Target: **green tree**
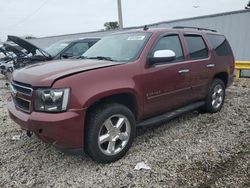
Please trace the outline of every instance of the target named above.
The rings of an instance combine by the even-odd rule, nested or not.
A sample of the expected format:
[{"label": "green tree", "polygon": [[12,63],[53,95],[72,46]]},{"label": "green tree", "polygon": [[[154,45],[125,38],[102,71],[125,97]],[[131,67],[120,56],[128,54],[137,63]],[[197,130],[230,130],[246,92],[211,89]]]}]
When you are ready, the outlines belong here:
[{"label": "green tree", "polygon": [[250,0],[245,8],[246,9],[250,9]]},{"label": "green tree", "polygon": [[33,39],[37,38],[33,36],[28,34],[29,35],[25,35],[21,36],[22,38],[27,39]]},{"label": "green tree", "polygon": [[108,22],[104,23],[105,30],[112,30],[119,29],[119,25],[117,21],[113,22]]},{"label": "green tree", "polygon": [[35,39],[37,37],[29,36],[25,36],[25,39]]}]

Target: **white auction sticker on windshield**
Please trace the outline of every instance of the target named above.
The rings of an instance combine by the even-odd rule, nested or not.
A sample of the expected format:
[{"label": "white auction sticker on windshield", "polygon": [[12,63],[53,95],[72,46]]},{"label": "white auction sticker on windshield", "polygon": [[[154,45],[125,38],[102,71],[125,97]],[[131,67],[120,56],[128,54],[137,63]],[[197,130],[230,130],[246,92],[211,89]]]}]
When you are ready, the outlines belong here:
[{"label": "white auction sticker on windshield", "polygon": [[139,40],[142,40],[146,37],[144,36],[130,36],[126,39],[129,40],[137,40],[135,41]]}]

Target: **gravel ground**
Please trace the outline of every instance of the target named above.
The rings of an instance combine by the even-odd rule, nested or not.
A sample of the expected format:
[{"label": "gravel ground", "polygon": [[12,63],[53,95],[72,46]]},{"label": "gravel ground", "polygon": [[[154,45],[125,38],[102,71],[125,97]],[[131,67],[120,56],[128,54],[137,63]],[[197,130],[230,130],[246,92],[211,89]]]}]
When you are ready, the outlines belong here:
[{"label": "gravel ground", "polygon": [[[0,119],[1,123],[0,128],[0,187],[112,187],[242,187],[250,187],[250,79],[241,79],[237,81],[228,89],[225,104],[221,112],[216,114],[200,114],[196,112],[189,113],[162,125],[155,127],[144,129],[139,129],[138,134],[132,147],[124,158],[112,164],[98,164],[87,157],[76,156],[65,154],[57,150],[53,147],[45,144],[36,137],[28,138],[20,129],[8,116],[6,108],[6,100],[9,94],[5,84],[4,78],[0,76]],[[152,170],[134,170],[135,165],[143,160]],[[21,135],[20,139],[15,140],[11,139],[16,135]]]}]

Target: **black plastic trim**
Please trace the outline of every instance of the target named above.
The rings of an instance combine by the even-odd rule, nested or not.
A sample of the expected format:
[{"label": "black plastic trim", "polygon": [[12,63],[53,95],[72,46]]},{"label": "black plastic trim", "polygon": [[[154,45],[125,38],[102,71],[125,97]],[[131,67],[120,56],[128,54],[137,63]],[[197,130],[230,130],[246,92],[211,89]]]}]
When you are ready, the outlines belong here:
[{"label": "black plastic trim", "polygon": [[205,103],[204,101],[200,101],[180,108],[173,111],[168,112],[164,114],[154,117],[148,119],[138,124],[137,123],[137,127],[145,127],[150,126],[154,124],[162,123],[163,122],[168,121],[180,115],[194,110],[204,105]]}]

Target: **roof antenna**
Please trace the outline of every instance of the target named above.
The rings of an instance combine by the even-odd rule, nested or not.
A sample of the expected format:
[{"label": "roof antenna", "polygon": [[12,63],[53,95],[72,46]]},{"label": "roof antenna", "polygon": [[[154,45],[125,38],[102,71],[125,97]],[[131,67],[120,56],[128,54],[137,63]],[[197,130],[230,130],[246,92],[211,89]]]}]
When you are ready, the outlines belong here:
[{"label": "roof antenna", "polygon": [[143,29],[145,31],[147,31],[149,29],[147,25],[145,25]]}]

